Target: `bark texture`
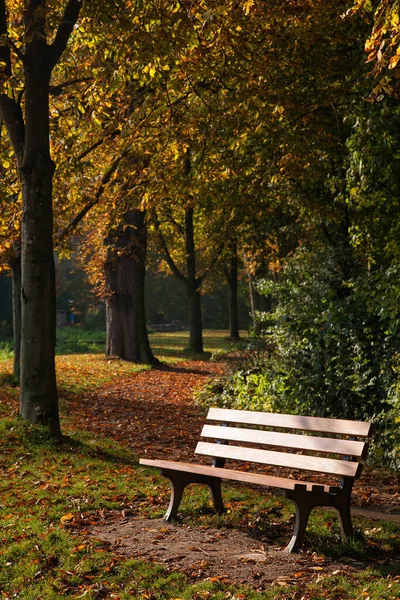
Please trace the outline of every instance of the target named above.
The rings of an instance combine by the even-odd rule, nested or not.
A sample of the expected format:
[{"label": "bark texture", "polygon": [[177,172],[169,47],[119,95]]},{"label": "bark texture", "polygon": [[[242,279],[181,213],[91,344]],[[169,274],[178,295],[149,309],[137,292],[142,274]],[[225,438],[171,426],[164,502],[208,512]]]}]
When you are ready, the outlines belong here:
[{"label": "bark texture", "polygon": [[116,237],[110,236],[107,241],[109,245],[108,258],[105,268],[106,278],[109,294],[106,304],[106,323],[107,335],[106,354],[134,362],[150,364],[155,364],[159,361],[153,356],[148,337],[145,312],[145,275],[146,253],[146,228],[145,213],[139,209],[127,211],[124,218],[125,225]]},{"label": "bark texture", "polygon": [[49,140],[49,94],[50,68],[46,69],[42,65],[35,67],[33,62],[25,65],[26,127],[24,156],[21,171],[23,194],[23,208],[21,234],[22,244],[22,275],[21,284],[22,306],[21,355],[21,385],[20,410],[22,417],[32,423],[42,423],[48,425],[54,433],[59,434],[60,430],[55,369],[55,332],[56,318],[55,295],[55,270],[53,250],[52,186],[54,170],[54,164],[50,157]]},{"label": "bark texture", "polygon": [[13,373],[15,378],[19,381],[20,377],[20,359],[21,337],[21,320],[22,316],[21,297],[21,255],[19,254],[11,261],[12,283],[12,293],[13,315],[13,327],[14,349]]}]

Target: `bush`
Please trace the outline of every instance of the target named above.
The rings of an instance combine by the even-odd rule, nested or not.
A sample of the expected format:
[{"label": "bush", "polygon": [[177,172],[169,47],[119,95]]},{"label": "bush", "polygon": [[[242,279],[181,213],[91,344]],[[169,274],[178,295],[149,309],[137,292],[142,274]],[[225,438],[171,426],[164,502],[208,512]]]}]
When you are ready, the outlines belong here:
[{"label": "bush", "polygon": [[105,331],[99,330],[87,330],[78,325],[73,327],[68,327],[57,329],[56,335],[57,339],[56,346],[56,354],[60,355],[64,354],[85,353],[100,353],[105,351]]},{"label": "bush", "polygon": [[13,343],[11,342],[0,342],[0,360],[5,360],[12,359],[13,357]]},{"label": "bush", "polygon": [[253,356],[247,365],[236,368],[212,400],[220,405],[258,410],[375,421],[378,428],[375,446],[375,456],[388,466],[400,465],[399,401],[400,333],[397,299],[399,291],[399,269],[379,270],[344,281],[335,253],[326,249],[311,253],[301,249],[287,266],[278,284],[270,281],[261,282],[259,288],[262,293],[279,298],[279,303],[273,312],[258,315],[271,351],[263,356],[263,361],[255,365]]}]

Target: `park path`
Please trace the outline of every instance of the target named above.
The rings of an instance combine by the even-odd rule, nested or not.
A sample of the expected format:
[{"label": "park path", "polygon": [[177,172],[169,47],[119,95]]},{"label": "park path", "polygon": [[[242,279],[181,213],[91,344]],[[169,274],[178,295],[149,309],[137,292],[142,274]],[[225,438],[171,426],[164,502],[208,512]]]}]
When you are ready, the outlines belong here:
[{"label": "park path", "polygon": [[100,433],[129,447],[139,457],[150,456],[157,459],[167,455],[174,459],[193,460],[193,449],[198,439],[203,424],[205,411],[193,401],[194,392],[210,379],[222,374],[226,368],[223,362],[188,361],[172,366],[161,365],[149,371],[144,371],[108,384],[98,390],[67,399],[66,409],[78,427],[96,433]]},{"label": "park path", "polygon": [[[68,398],[65,407],[76,426],[96,434],[100,433],[129,447],[137,457],[166,458],[189,461],[193,460],[193,451],[203,425],[205,410],[194,402],[194,393],[210,379],[217,377],[225,372],[226,366],[223,362],[188,361],[172,366],[162,365],[149,371],[140,372],[108,384],[95,391]],[[381,469],[366,468],[353,493],[353,512],[369,518],[392,520],[400,524],[400,481],[398,477]]]}]

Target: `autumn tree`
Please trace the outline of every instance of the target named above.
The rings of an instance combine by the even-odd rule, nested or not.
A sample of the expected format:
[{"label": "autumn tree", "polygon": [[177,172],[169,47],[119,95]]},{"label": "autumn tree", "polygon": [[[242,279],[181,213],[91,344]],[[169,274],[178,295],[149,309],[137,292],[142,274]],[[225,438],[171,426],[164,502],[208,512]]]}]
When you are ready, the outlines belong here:
[{"label": "autumn tree", "polygon": [[20,410],[22,417],[33,423],[42,423],[48,426],[55,435],[60,434],[54,358],[55,344],[55,282],[53,248],[52,187],[55,166],[50,156],[49,115],[49,91],[52,72],[61,58],[78,18],[83,2],[79,0],[70,0],[59,10],[49,7],[44,0],[26,0],[23,12],[18,3],[0,0],[0,61],[1,74],[0,115],[7,129],[17,163],[22,190],[21,253],[22,260],[21,283],[22,306],[21,359],[21,391]]},{"label": "autumn tree", "polygon": [[370,101],[381,100],[387,95],[398,98],[400,70],[398,66],[400,59],[400,21],[399,6],[397,0],[381,0],[375,3],[367,0],[355,0],[353,7],[347,10],[346,17],[361,15],[368,26],[368,31],[361,42],[365,40],[364,49],[367,56],[367,63],[371,66],[370,75],[376,79],[370,94]]}]

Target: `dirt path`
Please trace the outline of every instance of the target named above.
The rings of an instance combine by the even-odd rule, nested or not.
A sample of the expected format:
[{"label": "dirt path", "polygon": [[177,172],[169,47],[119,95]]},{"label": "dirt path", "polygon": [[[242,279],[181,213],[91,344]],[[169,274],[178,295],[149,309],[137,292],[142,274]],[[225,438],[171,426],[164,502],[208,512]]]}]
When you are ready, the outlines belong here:
[{"label": "dirt path", "polygon": [[193,460],[193,449],[198,439],[204,420],[205,411],[193,402],[193,393],[209,379],[223,373],[225,365],[215,362],[192,361],[181,363],[174,367],[163,366],[152,370],[139,373],[107,385],[95,392],[67,401],[69,411],[80,428],[102,434],[129,446],[138,457],[149,455],[154,458],[165,457],[166,451],[171,458],[186,460]]}]

